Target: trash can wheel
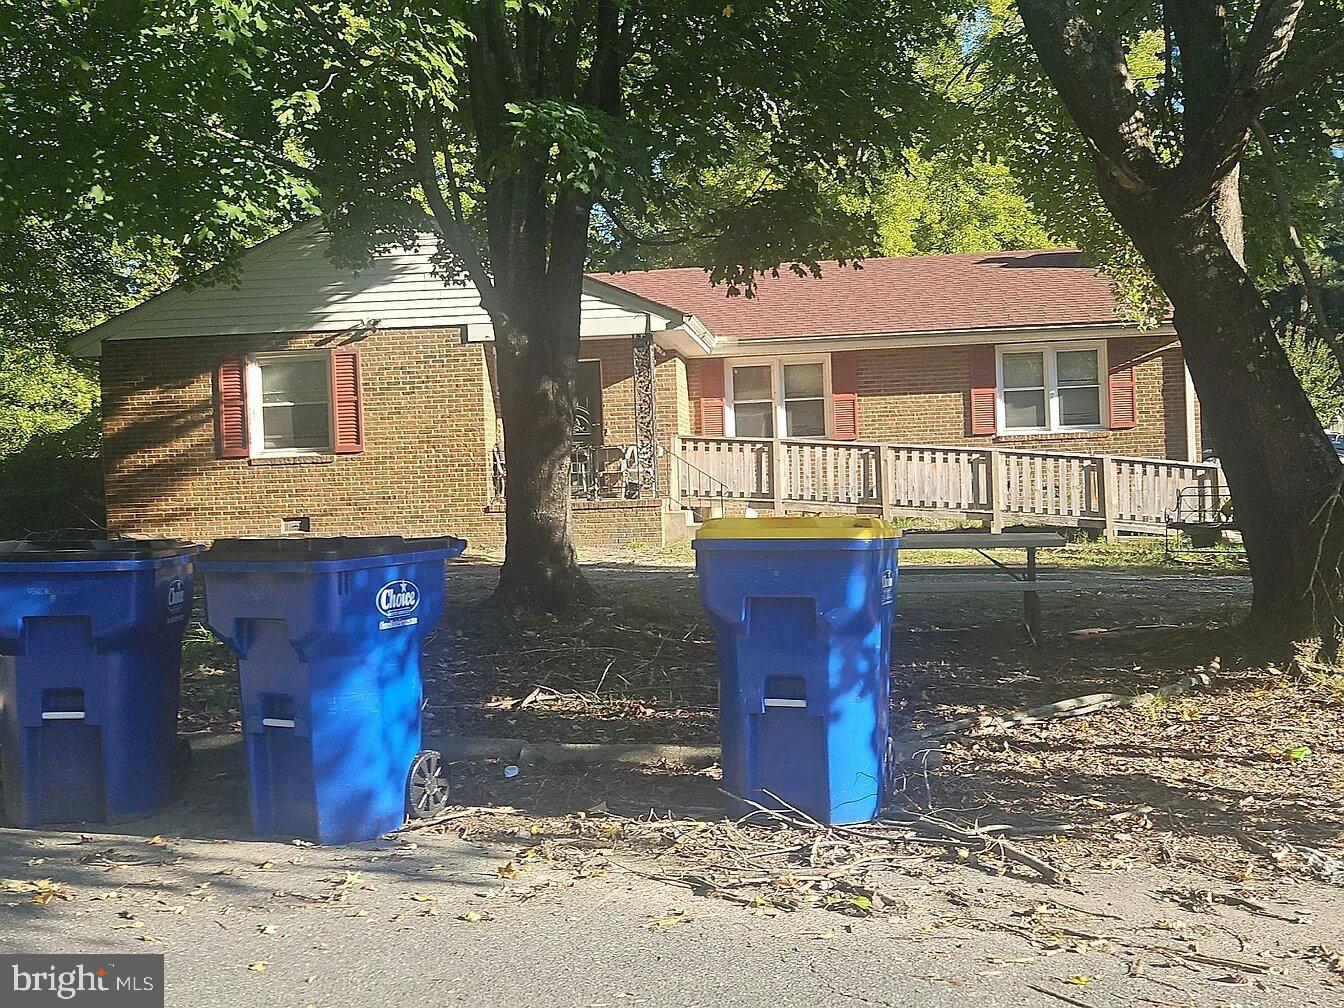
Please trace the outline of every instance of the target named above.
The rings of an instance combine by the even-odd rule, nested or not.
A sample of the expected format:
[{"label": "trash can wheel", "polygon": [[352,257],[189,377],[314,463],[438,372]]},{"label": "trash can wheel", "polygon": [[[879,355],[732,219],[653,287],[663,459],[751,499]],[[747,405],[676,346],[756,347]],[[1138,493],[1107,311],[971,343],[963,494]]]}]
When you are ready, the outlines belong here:
[{"label": "trash can wheel", "polygon": [[449,793],[448,784],[439,752],[434,750],[420,751],[413,760],[409,771],[407,787],[407,813],[410,819],[425,819],[441,814],[449,805]]}]

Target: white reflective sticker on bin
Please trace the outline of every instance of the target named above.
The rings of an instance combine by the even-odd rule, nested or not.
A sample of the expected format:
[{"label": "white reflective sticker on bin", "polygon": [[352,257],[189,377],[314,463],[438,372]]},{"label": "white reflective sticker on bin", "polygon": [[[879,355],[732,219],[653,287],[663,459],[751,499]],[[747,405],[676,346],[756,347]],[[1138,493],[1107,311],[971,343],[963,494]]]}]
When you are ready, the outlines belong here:
[{"label": "white reflective sticker on bin", "polygon": [[885,569],[882,573],[881,580],[882,588],[881,601],[881,605],[886,606],[894,604],[895,595],[895,577],[893,569]]},{"label": "white reflective sticker on bin", "polygon": [[376,594],[376,607],[384,619],[379,622],[379,630],[416,625],[419,617],[413,615],[420,605],[420,592],[415,583],[407,580],[397,580],[385,584]]}]

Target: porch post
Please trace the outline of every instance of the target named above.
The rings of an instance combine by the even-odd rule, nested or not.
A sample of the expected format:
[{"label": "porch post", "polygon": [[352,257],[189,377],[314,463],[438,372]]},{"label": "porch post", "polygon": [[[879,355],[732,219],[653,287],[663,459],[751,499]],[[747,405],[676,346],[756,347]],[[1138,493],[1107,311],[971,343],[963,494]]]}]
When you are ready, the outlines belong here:
[{"label": "porch post", "polygon": [[644,333],[632,336],[635,422],[635,451],[641,494],[659,495],[658,482],[655,376],[654,348],[651,333],[651,318],[646,314]]}]

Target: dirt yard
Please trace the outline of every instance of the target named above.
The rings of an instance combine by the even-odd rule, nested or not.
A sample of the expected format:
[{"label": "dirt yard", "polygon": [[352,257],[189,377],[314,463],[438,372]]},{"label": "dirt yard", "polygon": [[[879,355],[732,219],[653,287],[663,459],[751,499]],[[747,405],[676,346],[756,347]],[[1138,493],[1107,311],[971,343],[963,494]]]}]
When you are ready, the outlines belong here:
[{"label": "dirt yard", "polygon": [[[937,1008],[968,1003],[1115,1008],[1224,1004],[1292,1008],[1337,1005],[1344,986],[1344,728],[1344,682],[1233,667],[1229,626],[1249,592],[1245,578],[1217,572],[1071,567],[1074,586],[1045,599],[1045,640],[1028,644],[1015,596],[902,598],[894,637],[894,726],[909,757],[891,817],[872,826],[820,829],[787,813],[760,823],[729,822],[720,812],[714,651],[684,556],[589,564],[600,602],[577,624],[547,619],[502,622],[488,599],[498,569],[483,562],[452,566],[452,609],[427,651],[427,734],[438,743],[507,738],[528,742],[674,744],[659,761],[556,764],[536,759],[464,758],[451,766],[454,808],[373,843],[330,848],[252,839],[247,818],[234,669],[227,652],[198,628],[189,640],[182,721],[198,752],[189,788],[159,816],[100,833],[0,830],[0,950],[167,951],[173,1006],[228,999],[239,1007],[403,1002],[525,1006],[741,1003],[746,1008],[853,1001],[882,1008]],[[1025,722],[1005,716],[1096,694],[1145,699],[1070,718],[1051,707]],[[1209,682],[1180,693],[1153,693],[1202,671]]]},{"label": "dirt yard", "polygon": [[[974,716],[984,719],[1092,694],[1141,694],[1208,669],[1212,685],[1116,710],[995,729],[992,723],[915,747],[937,751],[908,765],[905,800],[913,808],[963,823],[1008,825],[1022,842],[1069,866],[1108,867],[1178,864],[1228,879],[1288,870],[1344,877],[1344,679],[1290,677],[1274,670],[1237,670],[1224,656],[1237,647],[1226,631],[1248,596],[1249,581],[1234,573],[1070,568],[1074,588],[1044,596],[1046,637],[1038,646],[1027,642],[1016,595],[928,596],[900,601],[894,638],[893,731],[908,736]],[[698,601],[695,574],[678,556],[670,562],[606,562],[586,565],[600,602],[577,623],[544,618],[503,622],[489,600],[497,570],[491,563],[458,563],[450,571],[452,610],[429,646],[425,668],[427,732],[439,738],[482,737],[564,742],[708,745],[717,742],[716,677],[712,640]],[[681,772],[552,771],[534,797],[526,782],[507,781],[509,803],[552,814],[579,811],[604,802],[611,808],[712,808],[718,804],[716,770],[712,767]],[[191,646],[184,724],[191,728],[237,729],[232,664],[221,647],[199,637]],[[463,802],[494,800],[493,771],[458,770]]]}]

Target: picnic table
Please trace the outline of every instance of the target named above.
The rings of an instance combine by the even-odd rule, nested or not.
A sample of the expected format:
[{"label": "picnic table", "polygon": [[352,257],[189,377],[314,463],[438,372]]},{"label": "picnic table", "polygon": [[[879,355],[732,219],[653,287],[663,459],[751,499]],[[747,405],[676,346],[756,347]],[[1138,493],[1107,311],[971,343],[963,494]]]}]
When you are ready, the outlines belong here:
[{"label": "picnic table", "polygon": [[[1007,576],[982,577],[983,567],[969,572],[961,568],[949,569],[911,567],[903,569],[897,583],[899,593],[908,595],[971,592],[1022,592],[1024,621],[1031,640],[1039,643],[1041,632],[1041,613],[1040,592],[1065,587],[1070,583],[1064,578],[1038,578],[1037,550],[1062,547],[1067,542],[1061,533],[1052,531],[995,533],[989,532],[913,532],[903,533],[900,550],[972,550],[990,561],[995,570]],[[989,552],[1006,549],[1026,551],[1025,567],[1016,567],[1002,562]]]}]

